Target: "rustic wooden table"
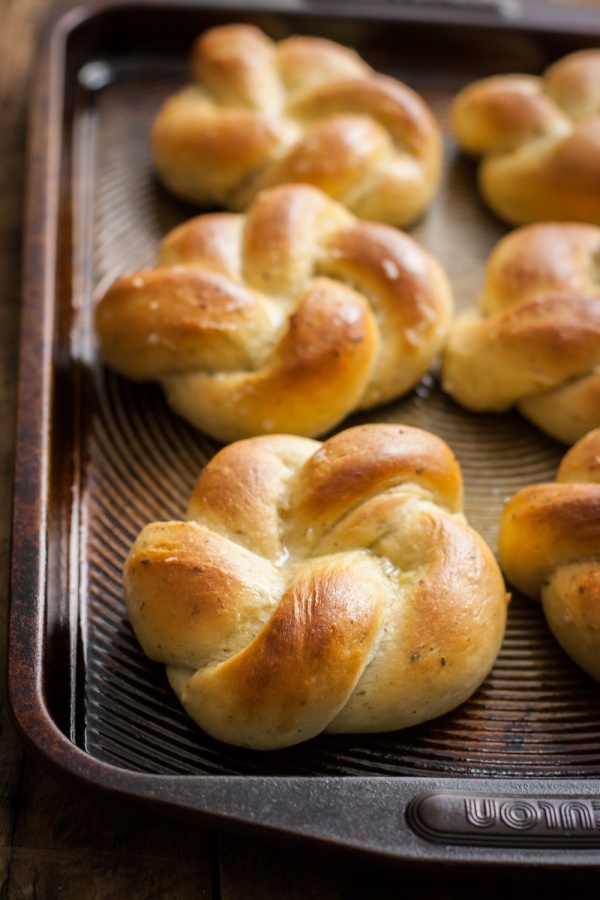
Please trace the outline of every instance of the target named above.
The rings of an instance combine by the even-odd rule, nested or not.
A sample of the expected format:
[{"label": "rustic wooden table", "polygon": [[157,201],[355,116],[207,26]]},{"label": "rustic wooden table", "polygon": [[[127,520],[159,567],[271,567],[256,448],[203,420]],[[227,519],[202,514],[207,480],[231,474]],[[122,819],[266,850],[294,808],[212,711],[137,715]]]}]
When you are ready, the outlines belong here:
[{"label": "rustic wooden table", "polygon": [[[237,900],[308,897],[322,900],[395,897],[414,891],[431,898],[479,897],[484,891],[492,900],[509,890],[521,896],[518,883],[494,880],[485,884],[419,879],[302,847],[268,843],[257,838],[217,834],[129,807],[118,807],[104,797],[93,797],[59,783],[27,757],[11,724],[3,701],[0,724],[0,896],[11,898],[119,898],[168,898],[174,900],[203,897]],[[0,423],[0,566],[1,642],[6,645],[6,611],[8,603],[15,396],[18,343],[26,120],[28,87],[39,30],[45,20],[74,4],[73,0],[0,0]],[[544,887],[544,896],[565,896],[564,887]]]}]

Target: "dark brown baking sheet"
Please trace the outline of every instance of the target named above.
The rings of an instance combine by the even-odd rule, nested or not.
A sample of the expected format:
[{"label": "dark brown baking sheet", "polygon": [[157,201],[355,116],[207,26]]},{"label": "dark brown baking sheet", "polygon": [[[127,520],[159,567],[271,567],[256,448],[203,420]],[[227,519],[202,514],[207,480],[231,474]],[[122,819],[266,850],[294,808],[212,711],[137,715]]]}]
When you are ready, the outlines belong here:
[{"label": "dark brown baking sheet", "polygon": [[[537,71],[567,51],[600,42],[600,12],[542,2],[416,3],[295,0],[287,3],[102,3],[74,10],[50,27],[41,51],[32,108],[23,306],[8,673],[9,702],[17,725],[30,750],[58,773],[88,787],[130,797],[216,827],[251,829],[343,848],[406,866],[588,868],[600,867],[600,689],[557,648],[536,605],[515,594],[502,653],[485,685],[463,707],[438,720],[403,732],[368,736],[325,736],[277,753],[252,753],[207,739],[185,716],[167,686],[163,670],[144,659],[125,619],[119,572],[131,541],[147,520],[182,516],[194,478],[218,446],[171,414],[155,387],[133,385],[105,370],[98,357],[92,325],[93,300],[121,272],[152,264],[160,236],[196,211],[166,195],[153,178],[147,130],[160,101],[186,79],[187,55],[192,39],[205,28],[226,21],[253,21],[277,38],[296,32],[321,34],[355,46],[373,65],[404,80],[426,96],[446,131],[446,168],[439,198],[411,232],[437,255],[451,277],[458,309],[474,302],[488,252],[506,230],[482,206],[474,190],[474,165],[460,155],[445,125],[450,98],[468,80],[498,71]],[[506,498],[527,483],[552,479],[564,449],[515,415],[472,416],[452,405],[430,375],[409,397],[343,426],[373,419],[417,425],[442,435],[456,451],[465,476],[467,517],[495,549],[498,514]]]}]

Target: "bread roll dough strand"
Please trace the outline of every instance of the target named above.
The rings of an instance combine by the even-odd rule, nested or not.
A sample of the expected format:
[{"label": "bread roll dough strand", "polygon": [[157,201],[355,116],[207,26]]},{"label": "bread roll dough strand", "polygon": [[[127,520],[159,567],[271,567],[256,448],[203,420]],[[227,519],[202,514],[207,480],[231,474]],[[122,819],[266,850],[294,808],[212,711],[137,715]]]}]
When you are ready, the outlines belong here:
[{"label": "bread roll dough strand", "polygon": [[528,397],[529,409],[535,405],[535,395],[581,376],[585,376],[600,363],[600,302],[595,298],[558,295],[523,302],[495,316],[482,319],[469,310],[457,318],[445,350],[445,358],[442,373],[445,389],[463,405],[471,409],[503,411]]},{"label": "bread roll dough strand", "polygon": [[209,92],[217,101],[226,105],[258,109],[271,113],[279,112],[286,101],[286,94],[296,95],[312,89],[321,84],[353,77],[369,75],[373,72],[354,50],[324,38],[296,35],[274,42],[263,32],[255,26],[238,23],[206,30],[194,43],[191,54],[191,76],[198,84],[204,84]]},{"label": "bread roll dough strand", "polygon": [[443,713],[465,701],[489,673],[489,660],[498,656],[504,628],[505,603],[490,604],[486,598],[504,596],[503,582],[485,542],[458,516],[443,512],[428,500],[401,489],[389,496],[372,498],[339,523],[320,548],[363,545],[381,561],[397,600],[385,606],[377,647],[358,687],[326,730],[334,732],[370,732],[410,726]]},{"label": "bread roll dough strand", "polygon": [[360,222],[334,233],[324,245],[316,263],[317,271],[351,285],[369,300],[378,324],[379,334],[384,335],[369,384],[360,402],[360,409],[372,408],[403,394],[419,381],[443,347],[453,310],[453,298],[446,275],[436,259],[421,248],[406,234],[375,223]]},{"label": "bread roll dough strand", "polygon": [[540,484],[523,489],[506,505],[503,515],[508,524],[500,542],[500,551],[506,575],[511,582],[529,596],[539,595],[545,582],[555,569],[588,558],[598,557],[600,550],[600,490],[596,484],[572,484],[566,491],[562,484]]},{"label": "bread roll dough strand", "polygon": [[281,572],[259,555],[248,551],[225,536],[192,522],[172,521],[151,523],[142,530],[131,548],[125,569],[124,586],[129,618],[145,653],[154,661],[191,667],[205,666],[227,658],[252,640],[271,615],[285,586]]},{"label": "bread roll dough strand", "polygon": [[[327,39],[314,36],[293,35],[276,42],[275,49],[277,70],[290,99],[310,92],[320,85],[360,77],[371,76],[373,71],[354,49]],[[199,50],[202,39],[198,43]]]},{"label": "bread roll dough strand", "polygon": [[184,374],[198,369],[245,370],[260,366],[286,322],[279,308],[262,295],[218,274],[197,269],[176,267],[146,270],[118,279],[107,291],[97,309],[96,328],[101,337],[105,362],[130,378],[141,380],[165,377],[175,372]]},{"label": "bread roll dough strand", "polygon": [[193,673],[169,667],[168,676],[188,713],[216,738],[263,751],[300,742],[321,733],[348,700],[368,661],[377,635],[387,587],[376,564],[367,556],[358,552],[331,559],[323,558],[307,563],[285,593],[268,623],[248,646],[225,662]]},{"label": "bread roll dough strand", "polygon": [[414,220],[430,203],[439,182],[442,156],[442,144],[431,112],[410,88],[386,76],[374,76],[369,79],[351,79],[323,86],[303,96],[289,108],[290,117],[300,122],[303,135],[281,158],[264,172],[253,188],[261,189],[278,183],[303,181],[314,184],[350,209],[361,218],[403,225]]},{"label": "bread roll dough strand", "polygon": [[209,528],[214,528],[247,549],[267,558],[273,563],[278,563],[288,555],[287,547],[289,538],[283,527],[289,510],[291,484],[306,463],[321,446],[319,442],[310,439],[288,435],[263,436],[252,448],[251,465],[248,459],[247,445],[241,440],[223,447],[219,452],[217,462],[209,461],[196,481],[188,503],[187,518]]},{"label": "bread roll dough strand", "polygon": [[600,297],[600,229],[592,225],[569,223],[543,223],[514,230],[501,239],[493,250],[486,265],[485,278],[479,298],[479,309],[483,315],[491,315],[509,308],[520,302],[546,295],[566,294]]},{"label": "bread roll dough strand", "polygon": [[228,209],[238,209],[240,205],[237,196],[270,161],[278,158],[297,137],[297,128],[288,120],[269,117],[260,111],[219,107],[198,87],[190,86],[183,89],[166,101],[154,123],[152,134],[153,161],[161,180],[173,194],[199,206],[220,205]]},{"label": "bread roll dough strand", "polygon": [[490,157],[483,162],[480,172],[479,181],[482,194],[490,206],[507,222],[516,224],[544,220],[576,221],[600,224],[600,116],[578,126],[577,130],[567,134],[559,141],[548,139],[540,140],[515,150],[511,157]]},{"label": "bread roll dough strand", "polygon": [[588,432],[596,427],[599,419],[600,403],[600,367],[596,367],[589,375],[577,378],[558,387],[524,399],[518,405],[519,410],[531,421],[548,434],[568,444],[573,444]]},{"label": "bread roll dough strand", "polygon": [[585,121],[600,113],[600,54],[597,49],[591,48],[570,54],[558,60],[546,70],[544,80],[546,93],[569,117],[573,121],[578,122]]},{"label": "bread roll dough strand", "polygon": [[161,268],[175,268],[181,266],[189,266],[207,271],[219,273],[239,282],[243,282],[242,230],[245,222],[242,217],[226,213],[214,213],[195,217],[172,229],[159,243],[157,265]]},{"label": "bread roll dough strand", "polygon": [[560,137],[571,132],[569,119],[543,92],[542,82],[538,77],[518,74],[492,76],[473,82],[459,92],[451,106],[451,125],[462,147],[469,153],[475,155],[499,154],[508,153],[531,141],[539,141],[551,137]]},{"label": "bread roll dough strand", "polygon": [[241,241],[242,271],[245,282],[258,291],[276,297],[279,302],[294,304],[312,283],[318,273],[317,264],[323,245],[339,232],[353,225],[355,219],[341,205],[331,202],[327,195],[315,189],[297,188],[288,189],[284,187],[260,194],[245,214]]},{"label": "bread roll dough strand", "polygon": [[260,368],[238,371],[174,373],[162,376],[162,382],[169,404],[188,421],[222,441],[260,433],[290,432],[311,436],[321,434],[330,429],[346,415],[347,411],[357,407],[371,373],[379,339],[371,311],[362,298],[341,285],[320,280],[314,283],[301,300],[286,330]]},{"label": "bread roll dough strand", "polygon": [[582,437],[565,455],[561,461],[557,474],[558,482],[575,483],[600,483],[600,437],[596,428]]},{"label": "bread roll dough strand", "polygon": [[598,638],[600,631],[600,566],[587,563],[575,563],[557,570],[551,577],[543,593],[543,603],[546,619],[551,630],[565,651],[583,670],[597,681],[600,681],[600,642]]},{"label": "bread roll dough strand", "polygon": [[258,28],[240,25],[234,28],[216,28],[208,30],[194,43],[190,61],[190,73],[197,84],[202,85],[215,104],[226,107],[259,110],[272,115],[280,111],[284,102],[284,92],[278,75],[275,45]]},{"label": "bread roll dough strand", "polygon": [[405,485],[413,486],[439,506],[454,513],[462,509],[463,487],[461,469],[446,442],[426,432],[404,426],[383,426],[347,429],[329,439],[310,457],[299,471],[297,479],[290,484],[290,508],[293,512],[289,533],[290,547],[306,547],[305,552],[314,552],[325,536],[347,512],[376,494]]}]

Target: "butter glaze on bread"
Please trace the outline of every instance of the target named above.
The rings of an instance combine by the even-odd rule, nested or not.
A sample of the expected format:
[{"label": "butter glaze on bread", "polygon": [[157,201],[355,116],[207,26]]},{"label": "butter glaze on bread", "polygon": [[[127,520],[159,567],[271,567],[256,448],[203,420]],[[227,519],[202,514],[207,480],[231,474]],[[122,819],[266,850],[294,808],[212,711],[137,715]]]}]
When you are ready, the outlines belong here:
[{"label": "butter glaze on bread", "polygon": [[167,100],[156,116],[152,134],[153,157],[158,176],[171,192],[197,205],[218,205],[237,212],[246,208],[260,190],[282,183],[310,182],[352,210],[358,217],[405,226],[426,210],[439,186],[442,152],[441,132],[434,116],[419,95],[397,80],[377,73],[352,50],[320,37],[294,36],[275,42],[253,25],[235,24],[209,29],[196,40],[191,57],[192,82]]},{"label": "butter glaze on bread", "polygon": [[489,258],[478,309],[469,309],[454,319],[443,355],[441,373],[443,387],[457,402],[474,411],[501,412],[513,406],[541,429],[564,443],[571,444],[600,424],[600,227],[575,223],[539,223],[515,230],[499,242]]},{"label": "butter glaze on bread", "polygon": [[451,123],[458,141],[467,152],[482,158],[479,170],[479,187],[484,200],[499,217],[512,225],[521,225],[539,221],[577,221],[600,225],[600,48],[571,53],[550,66],[541,77],[522,74],[499,75],[473,82],[456,95],[451,112]]},{"label": "butter glaze on bread", "polygon": [[600,427],[581,438],[564,457],[558,470],[556,483],[532,485],[517,493],[507,504],[502,515],[499,533],[499,552],[501,564],[510,583],[528,596],[541,601],[549,627],[563,648],[579,666],[600,682]]},{"label": "butter glaze on bread", "polygon": [[496,658],[504,633],[508,597],[497,563],[484,541],[466,522],[462,513],[462,477],[457,461],[444,441],[420,429],[390,425],[367,425],[345,430],[324,443],[288,435],[263,436],[233,443],[221,450],[202,471],[190,498],[186,521],[152,522],[141,531],[127,559],[123,578],[130,621],[147,656],[166,665],[172,687],[190,716],[209,734],[228,743],[263,750],[293,745],[323,732],[373,732],[402,728],[439,716],[466,700],[487,676]]},{"label": "butter glaze on bread", "polygon": [[96,325],[104,360],[122,374],[136,380],[159,380],[173,408],[198,428],[223,442],[274,431],[318,437],[354,411],[382,404],[412,389],[432,364],[445,339],[454,304],[446,275],[433,256],[407,235],[391,226],[359,220],[316,188],[306,185],[284,185],[262,193],[245,214],[221,213],[202,215],[175,229],[163,240],[158,267],[119,278],[98,303]]}]

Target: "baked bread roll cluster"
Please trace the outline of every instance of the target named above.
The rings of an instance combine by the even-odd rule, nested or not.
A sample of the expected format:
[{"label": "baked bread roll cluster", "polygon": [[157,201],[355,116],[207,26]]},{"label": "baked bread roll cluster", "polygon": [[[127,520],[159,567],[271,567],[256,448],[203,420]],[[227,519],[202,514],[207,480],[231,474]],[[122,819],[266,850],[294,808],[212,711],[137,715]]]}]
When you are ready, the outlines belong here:
[{"label": "baked bread roll cluster", "polygon": [[105,362],[130,379],[160,381],[173,408],[196,427],[222,442],[264,433],[285,432],[313,437],[323,434],[356,410],[377,406],[403,394],[416,385],[441,349],[452,313],[452,296],[446,275],[436,259],[410,237],[392,226],[362,221],[312,185],[283,185],[261,193],[246,213],[204,214],[176,228],[162,242],[158,267],[119,278],[100,300],[96,313],[97,332]]},{"label": "baked bread roll cluster", "polygon": [[600,227],[575,223],[538,223],[512,231],[498,243],[489,258],[478,308],[466,310],[454,319],[442,359],[441,376],[444,389],[459,403],[473,411],[501,412],[514,406],[544,432],[565,443],[571,444],[600,424],[600,281],[598,277],[600,254]]},{"label": "baked bread roll cluster", "polygon": [[438,188],[443,144],[438,123],[421,97],[401,82],[375,72],[354,51],[322,38],[295,36],[276,42],[253,25],[233,24],[206,30],[195,43],[191,60],[192,83],[168,98],[155,119],[152,137],[154,163],[160,179],[171,192],[197,205],[217,205],[236,212],[247,208],[259,191],[277,184],[303,182],[313,184],[349,208],[360,217],[404,226],[426,210]]},{"label": "baked bread roll cluster", "polygon": [[557,61],[540,76],[517,74],[492,76],[470,84],[456,96],[451,111],[451,124],[461,146],[469,153],[482,158],[478,175],[480,191],[485,201],[497,216],[514,226],[541,221],[577,221],[600,225],[600,50],[593,49],[575,52]]},{"label": "baked bread roll cluster", "polygon": [[565,455],[558,470],[556,483],[532,485],[520,491],[506,504],[501,521],[499,535],[499,552],[501,565],[510,583],[526,595],[541,601],[549,627],[564,650],[589,675],[600,682],[600,427],[579,440]]},{"label": "baked bread roll cluster", "polygon": [[261,436],[227,445],[206,465],[193,489],[185,521],[152,522],[141,531],[125,563],[126,608],[145,654],[166,666],[169,680],[186,711],[207,733],[225,742],[259,750],[277,749],[306,740],[322,732],[375,732],[402,728],[439,716],[466,700],[485,679],[497,656],[504,633],[508,597],[498,565],[483,539],[467,524],[462,513],[462,475],[452,452],[440,438],[415,428],[379,424],[360,426],[341,432],[324,443],[291,435]]},{"label": "baked bread roll cluster", "polygon": [[501,648],[509,598],[498,561],[462,513],[462,473],[449,447],[438,436],[407,426],[366,424],[318,441],[352,414],[379,406],[412,390],[441,353],[442,388],[469,411],[502,412],[515,407],[545,433],[573,446],[561,465],[557,484],[529,486],[507,504],[500,524],[499,561],[516,589],[541,599],[548,622],[562,646],[584,670],[600,681],[600,70],[600,50],[571,54],[541,76],[502,75],[469,85],[454,101],[451,122],[464,149],[479,156],[482,195],[499,217],[519,228],[501,240],[488,260],[479,306],[453,319],[453,295],[444,270],[428,251],[396,226],[407,225],[426,210],[439,186],[442,151],[440,129],[424,101],[402,83],[375,72],[351,50],[322,39],[296,36],[277,42],[249,24],[207,30],[193,45],[191,84],[167,100],[154,122],[152,140],[155,168],[168,190],[192,203],[223,208],[185,221],[162,240],[156,266],[119,278],[100,299],[95,317],[104,361],[128,379],[159,381],[173,410],[225,446],[201,472],[182,521],[151,522],[142,529],[125,561],[124,592],[130,621],[144,653],[165,666],[169,682],[187,713],[209,736],[258,751],[288,747],[323,733],[386,732],[432,720],[462,704],[487,677]]}]

